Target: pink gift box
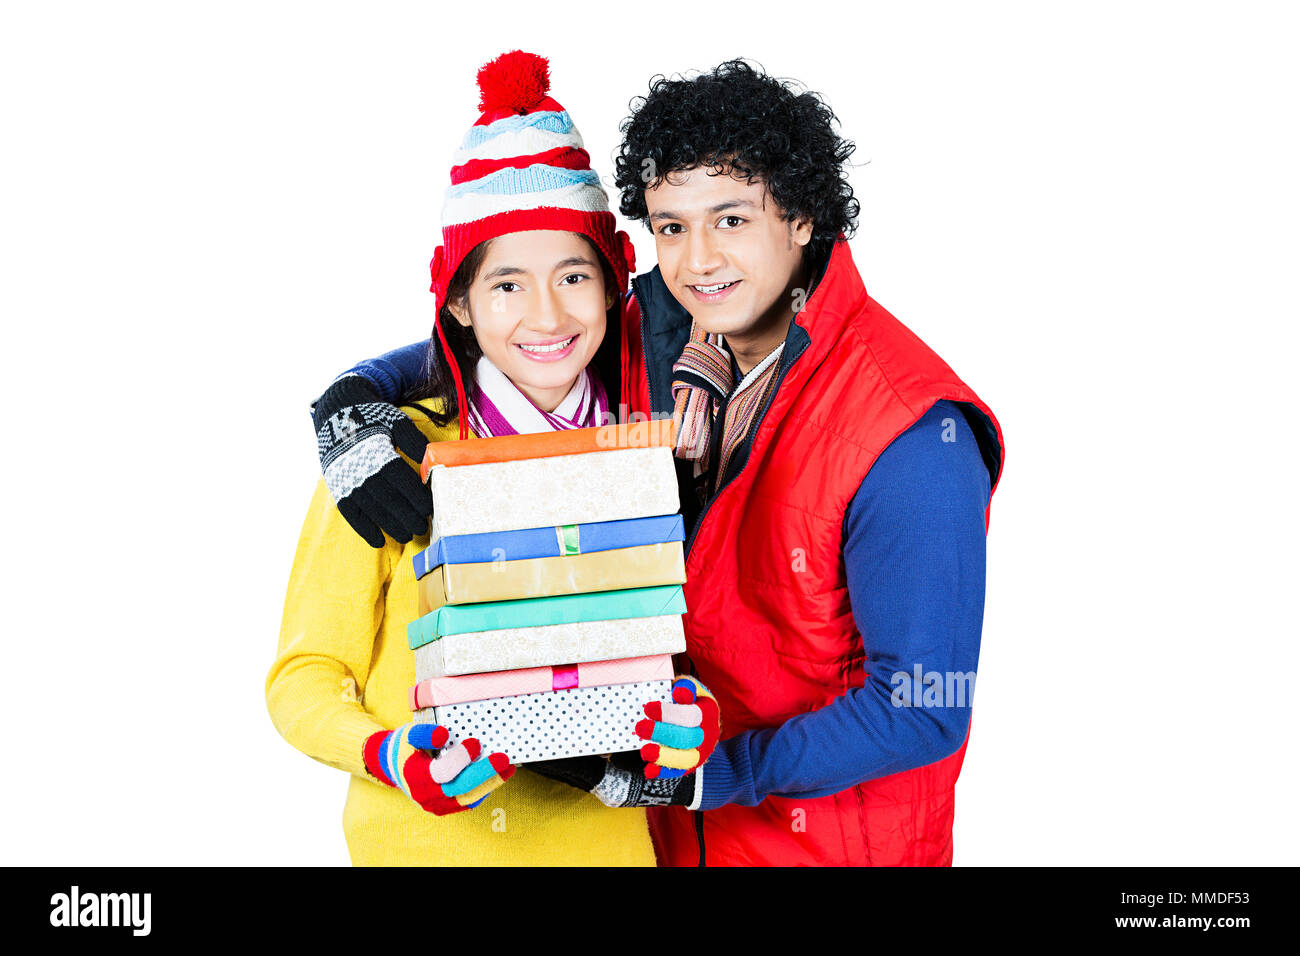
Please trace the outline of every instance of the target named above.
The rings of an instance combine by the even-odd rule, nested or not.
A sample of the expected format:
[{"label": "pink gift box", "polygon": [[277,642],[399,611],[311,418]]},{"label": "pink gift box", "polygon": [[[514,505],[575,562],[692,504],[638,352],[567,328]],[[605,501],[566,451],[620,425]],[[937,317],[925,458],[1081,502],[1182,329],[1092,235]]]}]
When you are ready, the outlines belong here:
[{"label": "pink gift box", "polygon": [[663,654],[643,657],[548,667],[538,667],[490,673],[433,678],[422,681],[410,689],[410,706],[412,710],[484,700],[563,690],[580,687],[584,688],[659,680],[673,680],[672,655]]}]

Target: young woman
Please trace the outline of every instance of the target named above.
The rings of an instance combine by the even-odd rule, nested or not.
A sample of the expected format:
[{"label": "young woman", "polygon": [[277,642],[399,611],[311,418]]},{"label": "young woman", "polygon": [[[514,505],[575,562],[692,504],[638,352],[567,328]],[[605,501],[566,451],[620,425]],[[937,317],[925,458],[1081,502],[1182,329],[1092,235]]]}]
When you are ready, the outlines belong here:
[{"label": "young woman", "polygon": [[[482,754],[473,738],[449,748],[445,729],[411,723],[407,695],[415,674],[405,630],[418,608],[412,557],[430,544],[428,525],[413,524],[405,542],[384,535],[377,549],[358,536],[335,504],[350,493],[348,461],[339,460],[316,489],[295,555],[276,660],[265,683],[273,724],[294,747],[351,775],[343,825],[353,864],[439,865],[520,864],[654,865],[654,856],[642,809],[614,809],[590,794],[523,769],[516,773],[504,754]],[[430,264],[438,314],[428,353],[428,378],[403,408],[421,434],[405,444],[412,458],[392,456],[395,474],[413,468],[423,442],[602,425],[609,410],[628,400],[629,350],[622,300],[632,262],[630,242],[615,229],[603,190],[566,112],[547,94],[546,61],[518,52],[499,58],[479,72],[483,114],[458,151],[444,210],[443,244]],[[319,420],[321,446],[345,435],[361,448],[372,407],[362,399]]]}]

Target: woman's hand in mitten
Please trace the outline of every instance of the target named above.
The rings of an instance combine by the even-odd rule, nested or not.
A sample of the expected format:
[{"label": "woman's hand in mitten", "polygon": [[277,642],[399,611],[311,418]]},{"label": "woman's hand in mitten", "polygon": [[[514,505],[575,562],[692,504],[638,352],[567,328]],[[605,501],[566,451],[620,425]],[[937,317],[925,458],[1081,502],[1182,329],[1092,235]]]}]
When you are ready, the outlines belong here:
[{"label": "woman's hand in mitten", "polygon": [[671,704],[656,701],[645,704],[644,709],[648,719],[640,721],[636,727],[637,736],[650,742],[641,747],[640,755],[646,763],[645,774],[646,778],[674,778],[689,774],[705,763],[718,741],[720,732],[720,714],[716,700],[706,687],[694,677],[685,676],[674,679]]},{"label": "woman's hand in mitten", "polygon": [[444,815],[473,808],[507,780],[516,770],[504,753],[494,753],[482,758],[478,739],[468,738],[452,747],[446,747],[450,734],[444,726],[427,723],[409,723],[395,730],[377,732],[367,739],[363,752],[366,770],[382,783],[399,788],[424,809],[436,815]]}]

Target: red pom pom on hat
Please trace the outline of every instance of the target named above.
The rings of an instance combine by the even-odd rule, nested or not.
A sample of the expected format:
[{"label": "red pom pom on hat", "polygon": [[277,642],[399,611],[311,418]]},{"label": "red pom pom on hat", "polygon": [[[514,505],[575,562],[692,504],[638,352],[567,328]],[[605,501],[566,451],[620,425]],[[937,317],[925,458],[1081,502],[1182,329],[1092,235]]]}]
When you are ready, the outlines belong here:
[{"label": "red pom pom on hat", "polygon": [[538,55],[517,50],[502,54],[479,69],[477,79],[481,94],[479,109],[488,113],[506,110],[521,114],[534,110],[546,96],[550,88],[549,65],[547,59]]}]

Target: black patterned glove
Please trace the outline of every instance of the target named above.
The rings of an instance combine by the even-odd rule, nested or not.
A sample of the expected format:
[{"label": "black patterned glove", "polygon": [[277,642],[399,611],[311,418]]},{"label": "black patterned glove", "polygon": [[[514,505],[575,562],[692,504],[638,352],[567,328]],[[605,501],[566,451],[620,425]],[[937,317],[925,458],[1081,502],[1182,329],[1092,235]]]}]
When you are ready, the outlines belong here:
[{"label": "black patterned glove", "polygon": [[661,777],[649,779],[645,776],[646,763],[636,751],[612,755],[609,759],[599,756],[579,757],[523,764],[525,769],[591,793],[609,807],[649,807],[674,805],[690,807],[695,803],[696,789],[700,771],[673,778]]},{"label": "black patterned glove", "polygon": [[395,406],[382,400],[366,377],[350,374],[335,381],[314,404],[312,411],[324,479],[344,519],[374,548],[384,547],[383,531],[402,544],[427,531],[433,500],[411,467],[397,455],[397,448],[419,464],[428,442],[413,422]]}]

